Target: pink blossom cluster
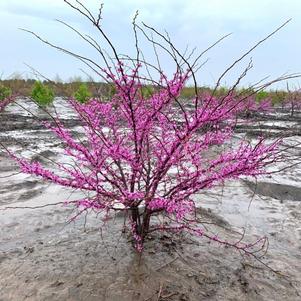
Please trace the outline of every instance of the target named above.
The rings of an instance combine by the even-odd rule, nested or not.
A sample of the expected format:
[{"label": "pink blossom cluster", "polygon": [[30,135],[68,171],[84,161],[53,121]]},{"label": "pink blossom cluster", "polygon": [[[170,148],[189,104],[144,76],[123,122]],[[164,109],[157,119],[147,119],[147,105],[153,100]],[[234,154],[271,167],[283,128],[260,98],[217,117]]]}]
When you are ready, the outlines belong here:
[{"label": "pink blossom cluster", "polygon": [[164,210],[167,214],[173,214],[175,215],[177,220],[179,221],[183,219],[187,214],[191,214],[194,210],[194,202],[189,200],[181,200],[177,201],[172,199],[171,200],[160,198],[153,198],[147,205],[148,209],[152,210],[153,211],[160,211]]},{"label": "pink blossom cluster", "polygon": [[241,112],[246,114],[255,113],[269,113],[273,111],[273,107],[272,102],[270,97],[268,97],[260,101],[261,102],[256,101],[256,97],[254,96],[250,96],[240,102],[239,106],[240,108],[238,109],[242,111]]}]

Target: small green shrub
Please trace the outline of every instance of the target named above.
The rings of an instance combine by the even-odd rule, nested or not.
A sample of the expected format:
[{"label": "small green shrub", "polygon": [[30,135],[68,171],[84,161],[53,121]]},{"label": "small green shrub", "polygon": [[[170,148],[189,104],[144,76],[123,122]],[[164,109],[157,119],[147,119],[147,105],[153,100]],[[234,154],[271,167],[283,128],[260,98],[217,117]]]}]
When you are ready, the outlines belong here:
[{"label": "small green shrub", "polygon": [[256,93],[256,101],[259,102],[269,97],[269,93],[265,91],[260,91]]},{"label": "small green shrub", "polygon": [[43,106],[47,106],[51,104],[53,102],[54,98],[54,92],[49,87],[45,85],[41,82],[40,81],[36,81],[32,89],[31,96],[32,98],[38,105]]},{"label": "small green shrub", "polygon": [[10,96],[11,96],[12,92],[10,88],[6,87],[5,86],[0,84],[0,101],[4,100],[5,99]]},{"label": "small green shrub", "polygon": [[74,93],[74,97],[77,101],[81,103],[85,103],[90,99],[92,95],[88,88],[86,84],[82,83],[79,87],[77,91]]}]

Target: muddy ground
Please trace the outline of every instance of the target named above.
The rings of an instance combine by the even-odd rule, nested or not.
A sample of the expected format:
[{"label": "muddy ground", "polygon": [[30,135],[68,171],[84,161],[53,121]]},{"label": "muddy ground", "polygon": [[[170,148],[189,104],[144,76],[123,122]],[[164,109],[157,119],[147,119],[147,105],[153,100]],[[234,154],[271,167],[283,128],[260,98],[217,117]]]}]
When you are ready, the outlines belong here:
[{"label": "muddy ground", "polygon": [[[257,183],[245,179],[238,182],[230,182],[211,191],[206,191],[196,196],[199,215],[213,233],[224,235],[230,240],[236,240],[239,232],[245,231],[247,240],[253,241],[265,234],[269,240],[269,250],[262,260],[264,264],[242,256],[234,250],[203,239],[186,236],[154,235],[147,242],[142,257],[134,252],[127,232],[122,233],[123,217],[119,215],[104,223],[102,217],[90,215],[87,220],[83,217],[75,222],[66,223],[73,215],[72,209],[61,205],[36,209],[4,209],[8,206],[38,206],[78,198],[80,194],[19,173],[15,165],[4,153],[0,153],[0,300],[88,300],[126,301],[138,300],[301,300],[301,166],[297,165],[268,177],[260,178]],[[12,149],[48,164],[48,160],[58,159],[61,144],[28,113],[16,105],[11,105],[0,117],[0,141]],[[236,138],[246,134],[251,138],[260,133],[272,137],[285,134],[284,147],[301,142],[301,115],[291,118],[285,113],[278,112],[268,117],[259,116],[252,122],[243,122],[237,130]],[[76,132],[78,124],[70,109],[57,99],[57,108],[62,112],[66,124]],[[287,150],[292,160],[271,168],[276,171],[301,160],[301,145]],[[28,103],[20,100],[34,114],[41,117],[43,113]],[[276,273],[263,264],[272,268]]]}]

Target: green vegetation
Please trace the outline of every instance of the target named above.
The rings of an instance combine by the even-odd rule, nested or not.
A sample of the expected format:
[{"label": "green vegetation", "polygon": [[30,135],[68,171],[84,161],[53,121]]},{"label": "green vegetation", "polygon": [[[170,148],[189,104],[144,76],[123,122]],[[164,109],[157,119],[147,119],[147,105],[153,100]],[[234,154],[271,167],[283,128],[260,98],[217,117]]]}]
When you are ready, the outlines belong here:
[{"label": "green vegetation", "polygon": [[187,99],[191,99],[195,97],[195,89],[192,87],[184,87],[181,91],[181,98]]},{"label": "green vegetation", "polygon": [[269,97],[269,93],[265,91],[262,90],[262,91],[257,92],[256,95],[256,101],[259,102]]},{"label": "green vegetation", "polygon": [[149,98],[153,95],[154,91],[154,87],[153,87],[150,85],[145,85],[147,86],[143,86],[141,89],[141,94],[144,99],[148,99]]},{"label": "green vegetation", "polygon": [[79,102],[81,103],[85,103],[91,98],[92,94],[89,90],[87,84],[83,83],[82,83],[74,94],[74,98]]},{"label": "green vegetation", "polygon": [[13,91],[9,88],[1,84],[0,85],[0,101],[4,100],[5,99],[10,96],[11,96],[12,92]]},{"label": "green vegetation", "polygon": [[[181,98],[188,99],[193,99],[195,96],[195,88],[193,87],[184,87],[181,92]],[[214,96],[219,97],[226,96],[229,90],[229,89],[225,87],[221,87],[215,90]],[[212,89],[208,87],[198,87],[197,90],[200,95],[204,94],[210,94],[212,93]]]},{"label": "green vegetation", "polygon": [[38,105],[42,106],[46,106],[50,105],[53,101],[54,97],[54,93],[51,88],[50,88],[39,81],[36,81],[34,84],[31,94],[32,99],[35,100]]}]

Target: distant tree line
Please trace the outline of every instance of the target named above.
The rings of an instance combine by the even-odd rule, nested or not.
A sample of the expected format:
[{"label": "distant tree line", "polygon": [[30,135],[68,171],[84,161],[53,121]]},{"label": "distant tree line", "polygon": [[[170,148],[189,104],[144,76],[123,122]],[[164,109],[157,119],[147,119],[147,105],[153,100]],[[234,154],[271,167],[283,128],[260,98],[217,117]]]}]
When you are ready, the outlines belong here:
[{"label": "distant tree line", "polygon": [[[49,88],[53,92],[55,96],[64,97],[69,97],[74,96],[75,93],[82,93],[86,94],[90,97],[95,97],[104,98],[111,97],[115,92],[112,84],[106,83],[88,81],[84,82],[79,78],[75,78],[75,80],[71,82],[65,83],[61,81],[41,81],[41,83]],[[2,86],[12,91],[12,93],[27,97],[31,96],[36,80],[30,79],[15,78],[11,79],[0,80],[0,92]],[[259,102],[267,97],[271,98],[273,104],[280,104],[286,99],[289,92],[287,91],[261,91],[256,94],[256,100]],[[193,87],[185,87],[180,95],[184,98],[193,98],[195,92]],[[222,96],[228,94],[228,89],[224,87],[221,87],[214,93],[218,96]],[[153,88],[149,86],[145,86],[143,92],[146,96],[152,93]],[[250,89],[241,89],[236,91],[238,93],[243,95],[252,92]],[[208,87],[200,87],[199,90],[204,93],[212,93],[211,89]]]}]

